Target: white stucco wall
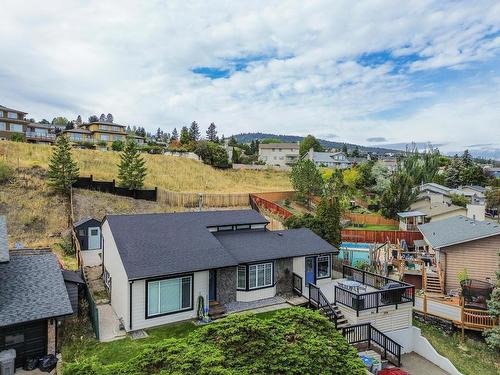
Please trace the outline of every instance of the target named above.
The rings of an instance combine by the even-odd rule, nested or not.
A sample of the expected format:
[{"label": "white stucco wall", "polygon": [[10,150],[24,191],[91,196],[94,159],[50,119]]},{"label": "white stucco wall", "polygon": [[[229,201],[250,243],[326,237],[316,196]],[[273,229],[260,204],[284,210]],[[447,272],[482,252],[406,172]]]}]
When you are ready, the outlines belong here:
[{"label": "white stucco wall", "polygon": [[237,293],[236,300],[240,302],[249,302],[258,300],[268,298],[274,297],[276,294],[276,287],[274,286],[272,287],[259,289],[255,290],[245,291],[237,291]]},{"label": "white stucco wall", "polygon": [[[145,318],[146,310],[146,284],[145,280],[134,281],[132,285],[132,330],[143,329],[184,320],[193,319],[197,317],[198,299],[199,295],[204,296],[205,304],[208,298],[209,286],[209,271],[202,271],[193,273],[193,309],[181,312],[148,319]],[[131,328],[127,327],[127,331]]]},{"label": "white stucco wall", "polygon": [[102,226],[103,250],[103,263],[111,278],[111,305],[117,316],[122,319],[127,329],[128,326],[129,318],[129,288],[128,279],[122,262],[118,252],[116,244],[107,221],[105,221]]}]

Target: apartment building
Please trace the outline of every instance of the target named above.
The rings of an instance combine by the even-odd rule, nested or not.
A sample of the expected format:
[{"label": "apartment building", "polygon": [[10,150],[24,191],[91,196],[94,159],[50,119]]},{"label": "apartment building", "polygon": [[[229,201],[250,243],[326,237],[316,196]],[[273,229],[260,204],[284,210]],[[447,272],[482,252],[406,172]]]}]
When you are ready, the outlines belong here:
[{"label": "apartment building", "polygon": [[299,158],[299,143],[271,143],[267,144],[259,144],[259,160],[264,162],[267,164],[276,166],[285,167],[293,165]]}]

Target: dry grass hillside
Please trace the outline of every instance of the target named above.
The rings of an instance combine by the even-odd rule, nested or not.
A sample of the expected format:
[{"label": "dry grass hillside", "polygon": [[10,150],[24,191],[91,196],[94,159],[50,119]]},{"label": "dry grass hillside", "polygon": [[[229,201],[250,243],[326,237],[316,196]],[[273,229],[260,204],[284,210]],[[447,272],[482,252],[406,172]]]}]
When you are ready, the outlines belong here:
[{"label": "dry grass hillside", "polygon": [[[183,192],[214,192],[212,193],[279,191],[292,189],[287,173],[268,170],[261,171],[243,170],[218,170],[196,161],[172,156],[143,154],[148,168],[148,173],[145,183],[147,187],[158,187],[167,190]],[[81,176],[87,176],[92,174],[96,180],[111,180],[117,178],[117,165],[119,161],[119,153],[110,151],[85,150],[75,149],[73,155],[79,166]],[[0,159],[5,159],[12,167],[27,167],[38,166],[46,170],[52,149],[50,146],[2,141],[0,145]]]}]

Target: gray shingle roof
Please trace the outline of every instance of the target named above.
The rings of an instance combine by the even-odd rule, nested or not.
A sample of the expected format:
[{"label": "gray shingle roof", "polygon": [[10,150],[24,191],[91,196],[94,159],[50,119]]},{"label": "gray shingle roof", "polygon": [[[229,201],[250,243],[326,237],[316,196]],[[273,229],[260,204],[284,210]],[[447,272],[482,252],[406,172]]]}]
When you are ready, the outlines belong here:
[{"label": "gray shingle roof", "polygon": [[7,226],[6,217],[2,215],[0,215],[0,263],[9,261],[8,241],[7,232]]},{"label": "gray shingle roof", "polygon": [[237,261],[224,249],[207,227],[244,224],[268,223],[265,218],[253,210],[228,210],[224,211],[190,212],[174,213],[125,215],[109,215],[103,220],[108,222],[123,263],[127,275],[130,280],[230,266],[236,265]]},{"label": "gray shingle roof", "polygon": [[461,215],[417,226],[428,242],[435,248],[439,248],[483,238],[500,235],[500,224],[489,221],[477,221]]},{"label": "gray shingle roof", "polygon": [[401,212],[397,213],[398,216],[402,218],[415,217],[421,216],[425,216],[425,213],[424,213],[420,211],[404,211],[406,212]]},{"label": "gray shingle roof", "polygon": [[336,252],[337,249],[308,229],[304,228],[279,231],[255,230],[251,230],[220,232],[214,233],[215,236],[229,253],[236,259],[238,263],[244,263],[289,257],[309,255]]},{"label": "gray shingle roof", "polygon": [[64,282],[61,270],[54,254],[46,251],[21,251],[11,251],[9,262],[0,264],[0,327],[31,321],[72,314],[72,309]]}]

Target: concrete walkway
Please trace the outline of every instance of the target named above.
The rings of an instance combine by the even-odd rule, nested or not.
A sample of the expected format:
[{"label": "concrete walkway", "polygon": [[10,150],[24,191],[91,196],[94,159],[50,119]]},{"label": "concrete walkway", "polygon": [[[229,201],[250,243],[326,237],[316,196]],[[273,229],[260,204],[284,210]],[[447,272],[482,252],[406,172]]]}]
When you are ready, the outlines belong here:
[{"label": "concrete walkway", "polygon": [[126,336],[125,330],[119,330],[120,322],[116,314],[112,308],[110,304],[102,304],[97,306],[99,313],[99,337],[101,342],[107,342],[112,341],[123,338]]},{"label": "concrete walkway", "polygon": [[437,366],[431,362],[417,354],[413,352],[411,353],[403,354],[401,360],[402,364],[401,369],[402,369],[408,372],[412,375],[449,375],[448,373]]}]

